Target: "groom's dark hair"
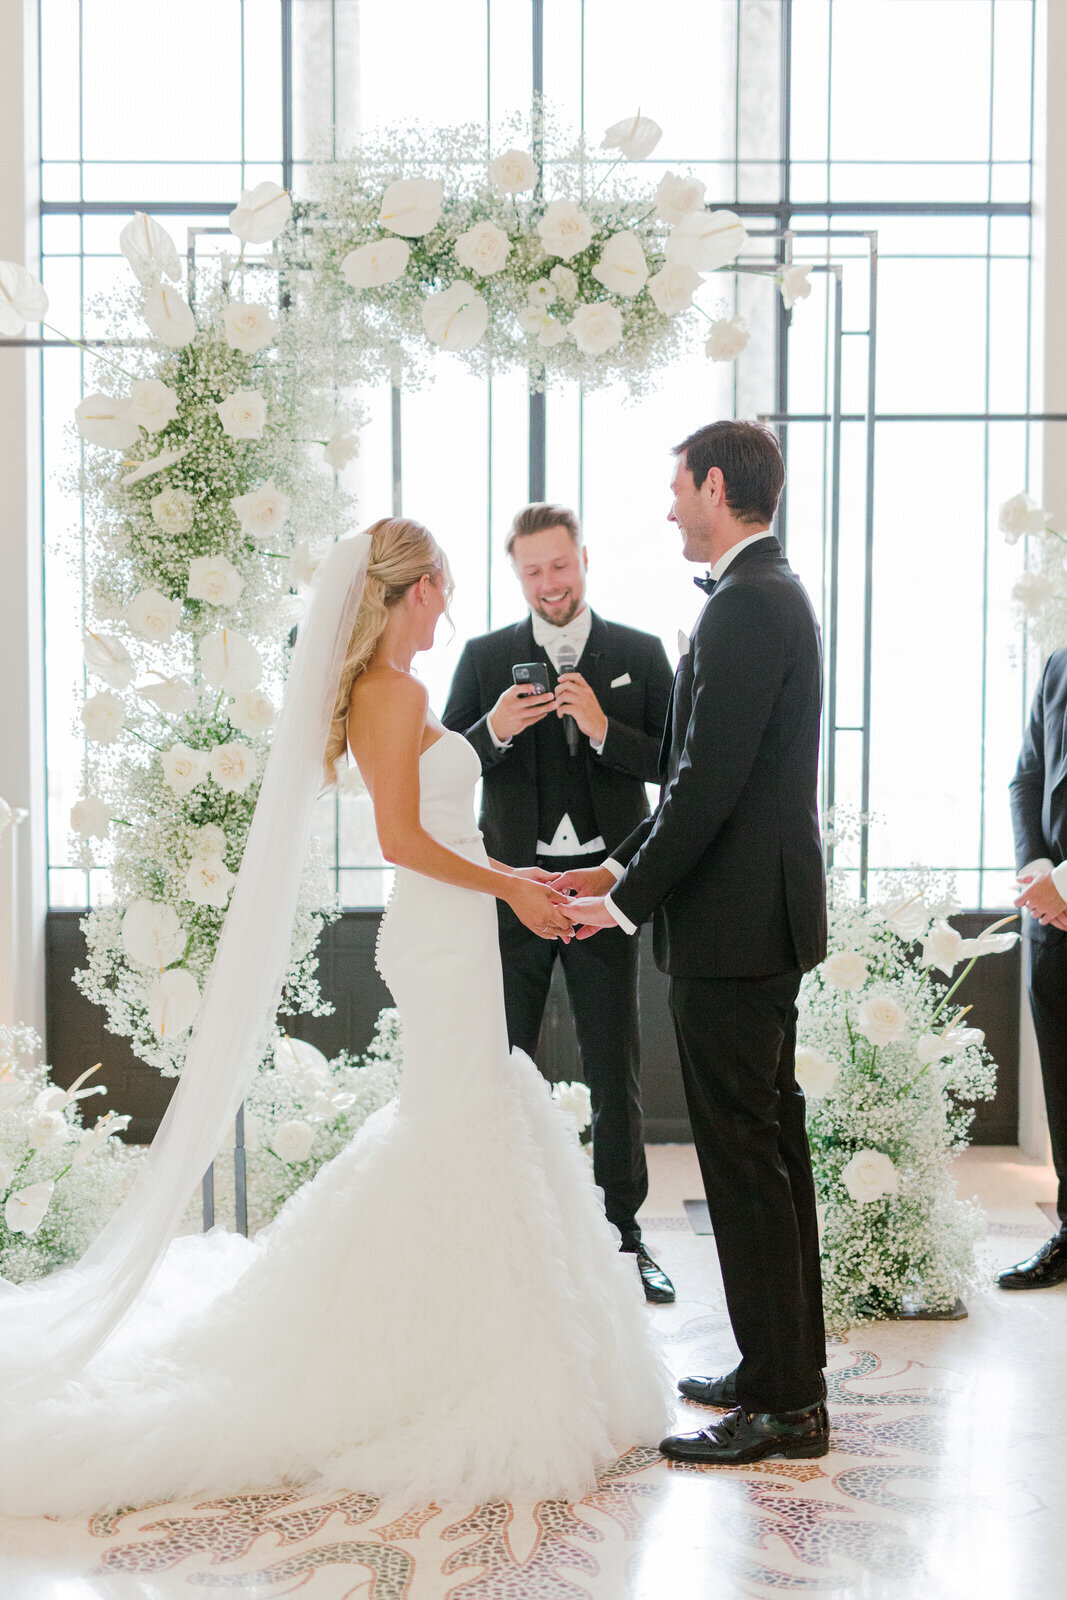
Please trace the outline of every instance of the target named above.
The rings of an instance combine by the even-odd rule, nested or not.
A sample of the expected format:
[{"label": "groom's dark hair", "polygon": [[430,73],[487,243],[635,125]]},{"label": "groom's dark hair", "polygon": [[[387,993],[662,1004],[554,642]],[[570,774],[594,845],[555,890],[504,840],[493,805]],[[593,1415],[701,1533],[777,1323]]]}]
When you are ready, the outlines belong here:
[{"label": "groom's dark hair", "polygon": [[727,505],[739,522],[760,525],[769,524],[773,519],[784,482],[785,472],[780,448],[774,432],[762,423],[724,419],[697,430],[674,448],[674,456],[683,457],[697,488],[703,484],[711,467],[722,470]]}]

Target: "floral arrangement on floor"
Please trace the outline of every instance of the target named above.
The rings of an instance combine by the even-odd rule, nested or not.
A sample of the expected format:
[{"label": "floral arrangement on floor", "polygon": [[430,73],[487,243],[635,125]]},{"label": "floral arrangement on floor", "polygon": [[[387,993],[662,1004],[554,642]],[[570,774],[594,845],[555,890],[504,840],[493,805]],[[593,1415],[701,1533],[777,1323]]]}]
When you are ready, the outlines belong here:
[{"label": "floral arrangement on floor", "polygon": [[107,1091],[103,1085],[84,1086],[97,1067],[81,1075],[67,1091],[51,1082],[48,1068],[39,1062],[40,1041],[30,1029],[0,1025],[0,1277],[12,1284],[38,1278],[80,1257],[126,1194],[141,1152],[127,1148],[115,1137],[130,1121],[107,1111],[90,1129],[81,1123],[82,1101]]},{"label": "floral arrangement on floor", "polygon": [[1003,503],[998,510],[998,526],[1008,544],[1014,545],[1021,539],[1027,539],[1027,567],[1013,585],[1012,597],[1031,640],[1042,659],[1067,644],[1067,536],[1051,528],[1051,514],[1025,492],[1020,492]]},{"label": "floral arrangement on floor", "polygon": [[820,1212],[825,1307],[828,1327],[840,1332],[854,1323],[917,1311],[945,1313],[979,1282],[974,1247],[986,1224],[977,1203],[956,1199],[950,1161],[965,1147],[974,1109],[965,1102],[992,1097],[996,1070],[979,1029],[964,1025],[966,1009],[953,1005],[954,994],[979,958],[1008,950],[1020,937],[997,922],[975,939],[964,939],[946,920],[956,904],[950,880],[915,868],[880,904],[867,905],[850,895],[844,870],[830,874],[830,956],[804,980],[799,1003],[797,1078],[808,1100],[808,1127]]}]

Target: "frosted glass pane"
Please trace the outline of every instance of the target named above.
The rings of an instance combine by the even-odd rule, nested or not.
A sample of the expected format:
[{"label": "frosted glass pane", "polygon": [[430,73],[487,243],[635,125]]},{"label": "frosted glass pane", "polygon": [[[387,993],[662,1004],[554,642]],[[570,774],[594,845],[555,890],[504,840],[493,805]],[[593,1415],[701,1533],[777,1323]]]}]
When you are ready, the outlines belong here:
[{"label": "frosted glass pane", "polygon": [[449,0],[448,4],[427,6],[423,0],[362,0],[360,7],[360,109],[363,131],[415,123],[433,128],[484,120],[486,109],[486,9],[484,0]]},{"label": "frosted glass pane", "polygon": [[877,395],[879,411],[980,411],[985,409],[986,271],[983,263],[973,260],[950,261],[897,259],[883,262],[879,274]]},{"label": "frosted glass pane", "polygon": [[80,31],[78,0],[40,0],[41,102],[41,154],[45,159],[76,160],[79,155],[79,119],[80,93],[78,64]]}]

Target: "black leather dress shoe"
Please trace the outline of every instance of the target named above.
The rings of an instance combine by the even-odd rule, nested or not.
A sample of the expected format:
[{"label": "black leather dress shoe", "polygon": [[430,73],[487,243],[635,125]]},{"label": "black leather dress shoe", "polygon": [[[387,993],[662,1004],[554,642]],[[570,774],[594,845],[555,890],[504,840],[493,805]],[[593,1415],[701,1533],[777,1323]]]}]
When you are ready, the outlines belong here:
[{"label": "black leather dress shoe", "polygon": [[[680,1379],[677,1385],[679,1392],[686,1398],[697,1403],[725,1410],[733,1409],[739,1405],[736,1383],[737,1373],[735,1369],[728,1374],[718,1377],[691,1376]],[[825,1402],[827,1394],[825,1378],[820,1374],[819,1398]]]},{"label": "black leather dress shoe", "polygon": [[751,1413],[738,1407],[699,1432],[669,1436],[660,1443],[660,1451],[670,1459],[685,1463],[731,1465],[751,1462],[774,1456],[803,1459],[819,1457],[829,1453],[829,1422],[825,1403],[806,1410],[776,1413]]},{"label": "black leather dress shoe", "polygon": [[634,1253],[646,1300],[650,1303],[664,1304],[674,1302],[676,1297],[674,1286],[668,1277],[647,1252],[640,1243]]},{"label": "black leather dress shoe", "polygon": [[1033,1256],[998,1275],[997,1282],[999,1287],[1006,1290],[1026,1290],[1053,1286],[1067,1280],[1067,1231],[1062,1231],[1045,1243]]}]

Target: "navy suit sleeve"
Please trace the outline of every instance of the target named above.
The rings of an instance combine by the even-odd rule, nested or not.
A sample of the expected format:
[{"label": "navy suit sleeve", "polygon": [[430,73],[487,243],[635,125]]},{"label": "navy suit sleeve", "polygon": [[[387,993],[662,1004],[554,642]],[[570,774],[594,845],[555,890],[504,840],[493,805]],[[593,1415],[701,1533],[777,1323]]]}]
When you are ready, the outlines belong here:
[{"label": "navy suit sleeve", "polygon": [[492,739],[487,726],[488,714],[494,702],[487,704],[477,668],[472,643],[464,646],[455,671],[447,703],[442,718],[444,726],[463,735],[475,748],[481,760],[483,773],[496,766],[510,754],[510,749],[498,749]]},{"label": "navy suit sleeve", "polygon": [[1042,821],[1045,775],[1044,731],[1044,707],[1047,681],[1052,657],[1044,668],[1034,699],[1029,723],[1025,733],[1017,767],[1009,787],[1017,870],[1036,859],[1050,857],[1050,846],[1044,836]]},{"label": "navy suit sleeve", "polygon": [[659,753],[673,678],[673,674],[661,642],[655,639],[650,641],[647,660],[644,666],[644,717],[641,727],[632,726],[610,716],[600,763],[647,783],[659,782]]}]

